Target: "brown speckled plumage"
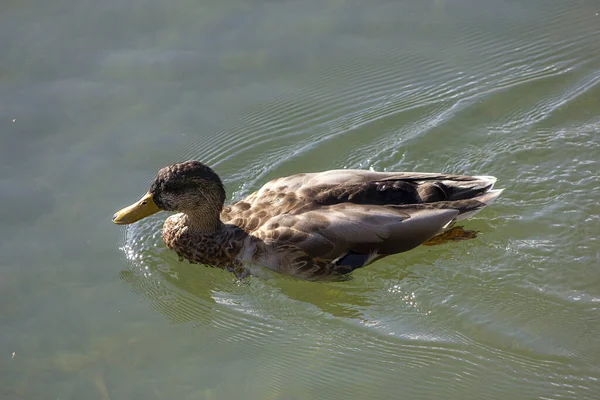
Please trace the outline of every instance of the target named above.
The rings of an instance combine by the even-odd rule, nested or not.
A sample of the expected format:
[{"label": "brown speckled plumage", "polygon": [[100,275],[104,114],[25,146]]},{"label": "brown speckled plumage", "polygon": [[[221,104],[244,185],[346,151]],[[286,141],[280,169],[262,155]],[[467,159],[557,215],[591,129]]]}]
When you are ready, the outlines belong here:
[{"label": "brown speckled plumage", "polygon": [[491,189],[496,178],[422,173],[387,173],[356,170],[338,170],[294,175],[270,181],[257,191],[236,204],[224,207],[225,191],[219,177],[208,167],[197,161],[189,161],[161,168],[149,192],[160,209],[180,211],[167,219],[163,228],[163,238],[167,246],[189,261],[224,268],[243,276],[248,265],[263,266],[275,271],[307,279],[318,279],[345,274],[384,256],[409,250],[428,240],[458,219],[472,215],[498,196],[500,191]]}]

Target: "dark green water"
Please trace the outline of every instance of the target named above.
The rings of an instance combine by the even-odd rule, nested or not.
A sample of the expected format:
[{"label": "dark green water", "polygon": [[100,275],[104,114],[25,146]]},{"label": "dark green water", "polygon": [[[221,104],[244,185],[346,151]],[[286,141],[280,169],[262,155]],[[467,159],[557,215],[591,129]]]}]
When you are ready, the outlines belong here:
[{"label": "dark green water", "polygon": [[[72,1],[6,1],[0,8],[0,399],[600,399],[600,166],[600,4],[595,1],[319,1]],[[111,224],[112,213],[142,195],[159,167],[194,157],[214,166],[235,201],[277,176],[342,167],[496,175],[505,191],[498,201],[466,224],[482,233],[476,240],[416,250],[388,258],[355,273],[350,282],[310,283],[279,277],[240,283],[223,271],[182,263],[162,245],[159,233],[164,213],[125,229]]]}]

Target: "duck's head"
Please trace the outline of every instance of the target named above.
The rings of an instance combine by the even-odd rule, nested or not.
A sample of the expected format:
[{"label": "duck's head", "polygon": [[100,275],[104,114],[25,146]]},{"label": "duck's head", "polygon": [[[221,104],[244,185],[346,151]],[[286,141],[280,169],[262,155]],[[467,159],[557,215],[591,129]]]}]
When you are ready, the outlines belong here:
[{"label": "duck's head", "polygon": [[162,210],[183,212],[190,218],[206,225],[217,224],[226,196],[225,190],[221,180],[211,168],[198,161],[192,160],[187,162],[176,163],[160,169],[149,190],[139,201],[115,213],[112,220],[116,224],[130,224]]}]

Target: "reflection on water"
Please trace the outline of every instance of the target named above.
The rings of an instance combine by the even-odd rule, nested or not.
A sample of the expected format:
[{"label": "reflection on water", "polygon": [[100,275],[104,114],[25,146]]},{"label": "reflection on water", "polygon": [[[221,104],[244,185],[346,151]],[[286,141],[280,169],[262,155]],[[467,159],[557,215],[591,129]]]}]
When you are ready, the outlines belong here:
[{"label": "reflection on water", "polygon": [[[600,208],[594,198],[598,185],[600,65],[598,4],[591,1],[474,2],[469,0],[422,2],[203,2],[31,1],[1,3],[0,13],[0,125],[2,129],[0,195],[0,341],[0,397],[4,399],[55,398],[233,399],[376,398],[550,398],[595,399],[600,389],[598,242]],[[416,249],[356,271],[348,281],[313,283],[277,276],[240,282],[224,271],[181,262],[161,244],[162,213],[120,232],[109,220],[114,210],[138,198],[161,165],[195,157],[214,167],[224,179],[233,202],[271,179],[295,173],[345,167],[495,175],[506,192],[465,227],[482,232],[475,240]]]}]

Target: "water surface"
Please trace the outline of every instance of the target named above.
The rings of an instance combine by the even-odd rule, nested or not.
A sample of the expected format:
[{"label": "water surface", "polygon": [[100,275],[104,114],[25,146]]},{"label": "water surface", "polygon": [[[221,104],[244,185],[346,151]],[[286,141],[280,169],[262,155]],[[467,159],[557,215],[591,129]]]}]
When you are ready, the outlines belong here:
[{"label": "water surface", "polygon": [[[596,1],[336,1],[115,1],[4,1],[0,7],[0,300],[0,396],[4,399],[348,399],[352,398],[465,399],[597,399],[600,392],[600,207],[598,203],[600,148],[600,8]],[[482,233],[472,241],[418,249],[385,259],[355,273],[349,282],[312,283],[279,277],[238,282],[227,272],[181,262],[162,245],[159,232],[165,214],[158,214],[126,229],[111,224],[112,212],[140,197],[160,166],[193,157],[212,165],[225,181],[231,201],[240,199],[273,178],[293,173],[348,168],[496,175],[504,196],[466,224]]]}]

